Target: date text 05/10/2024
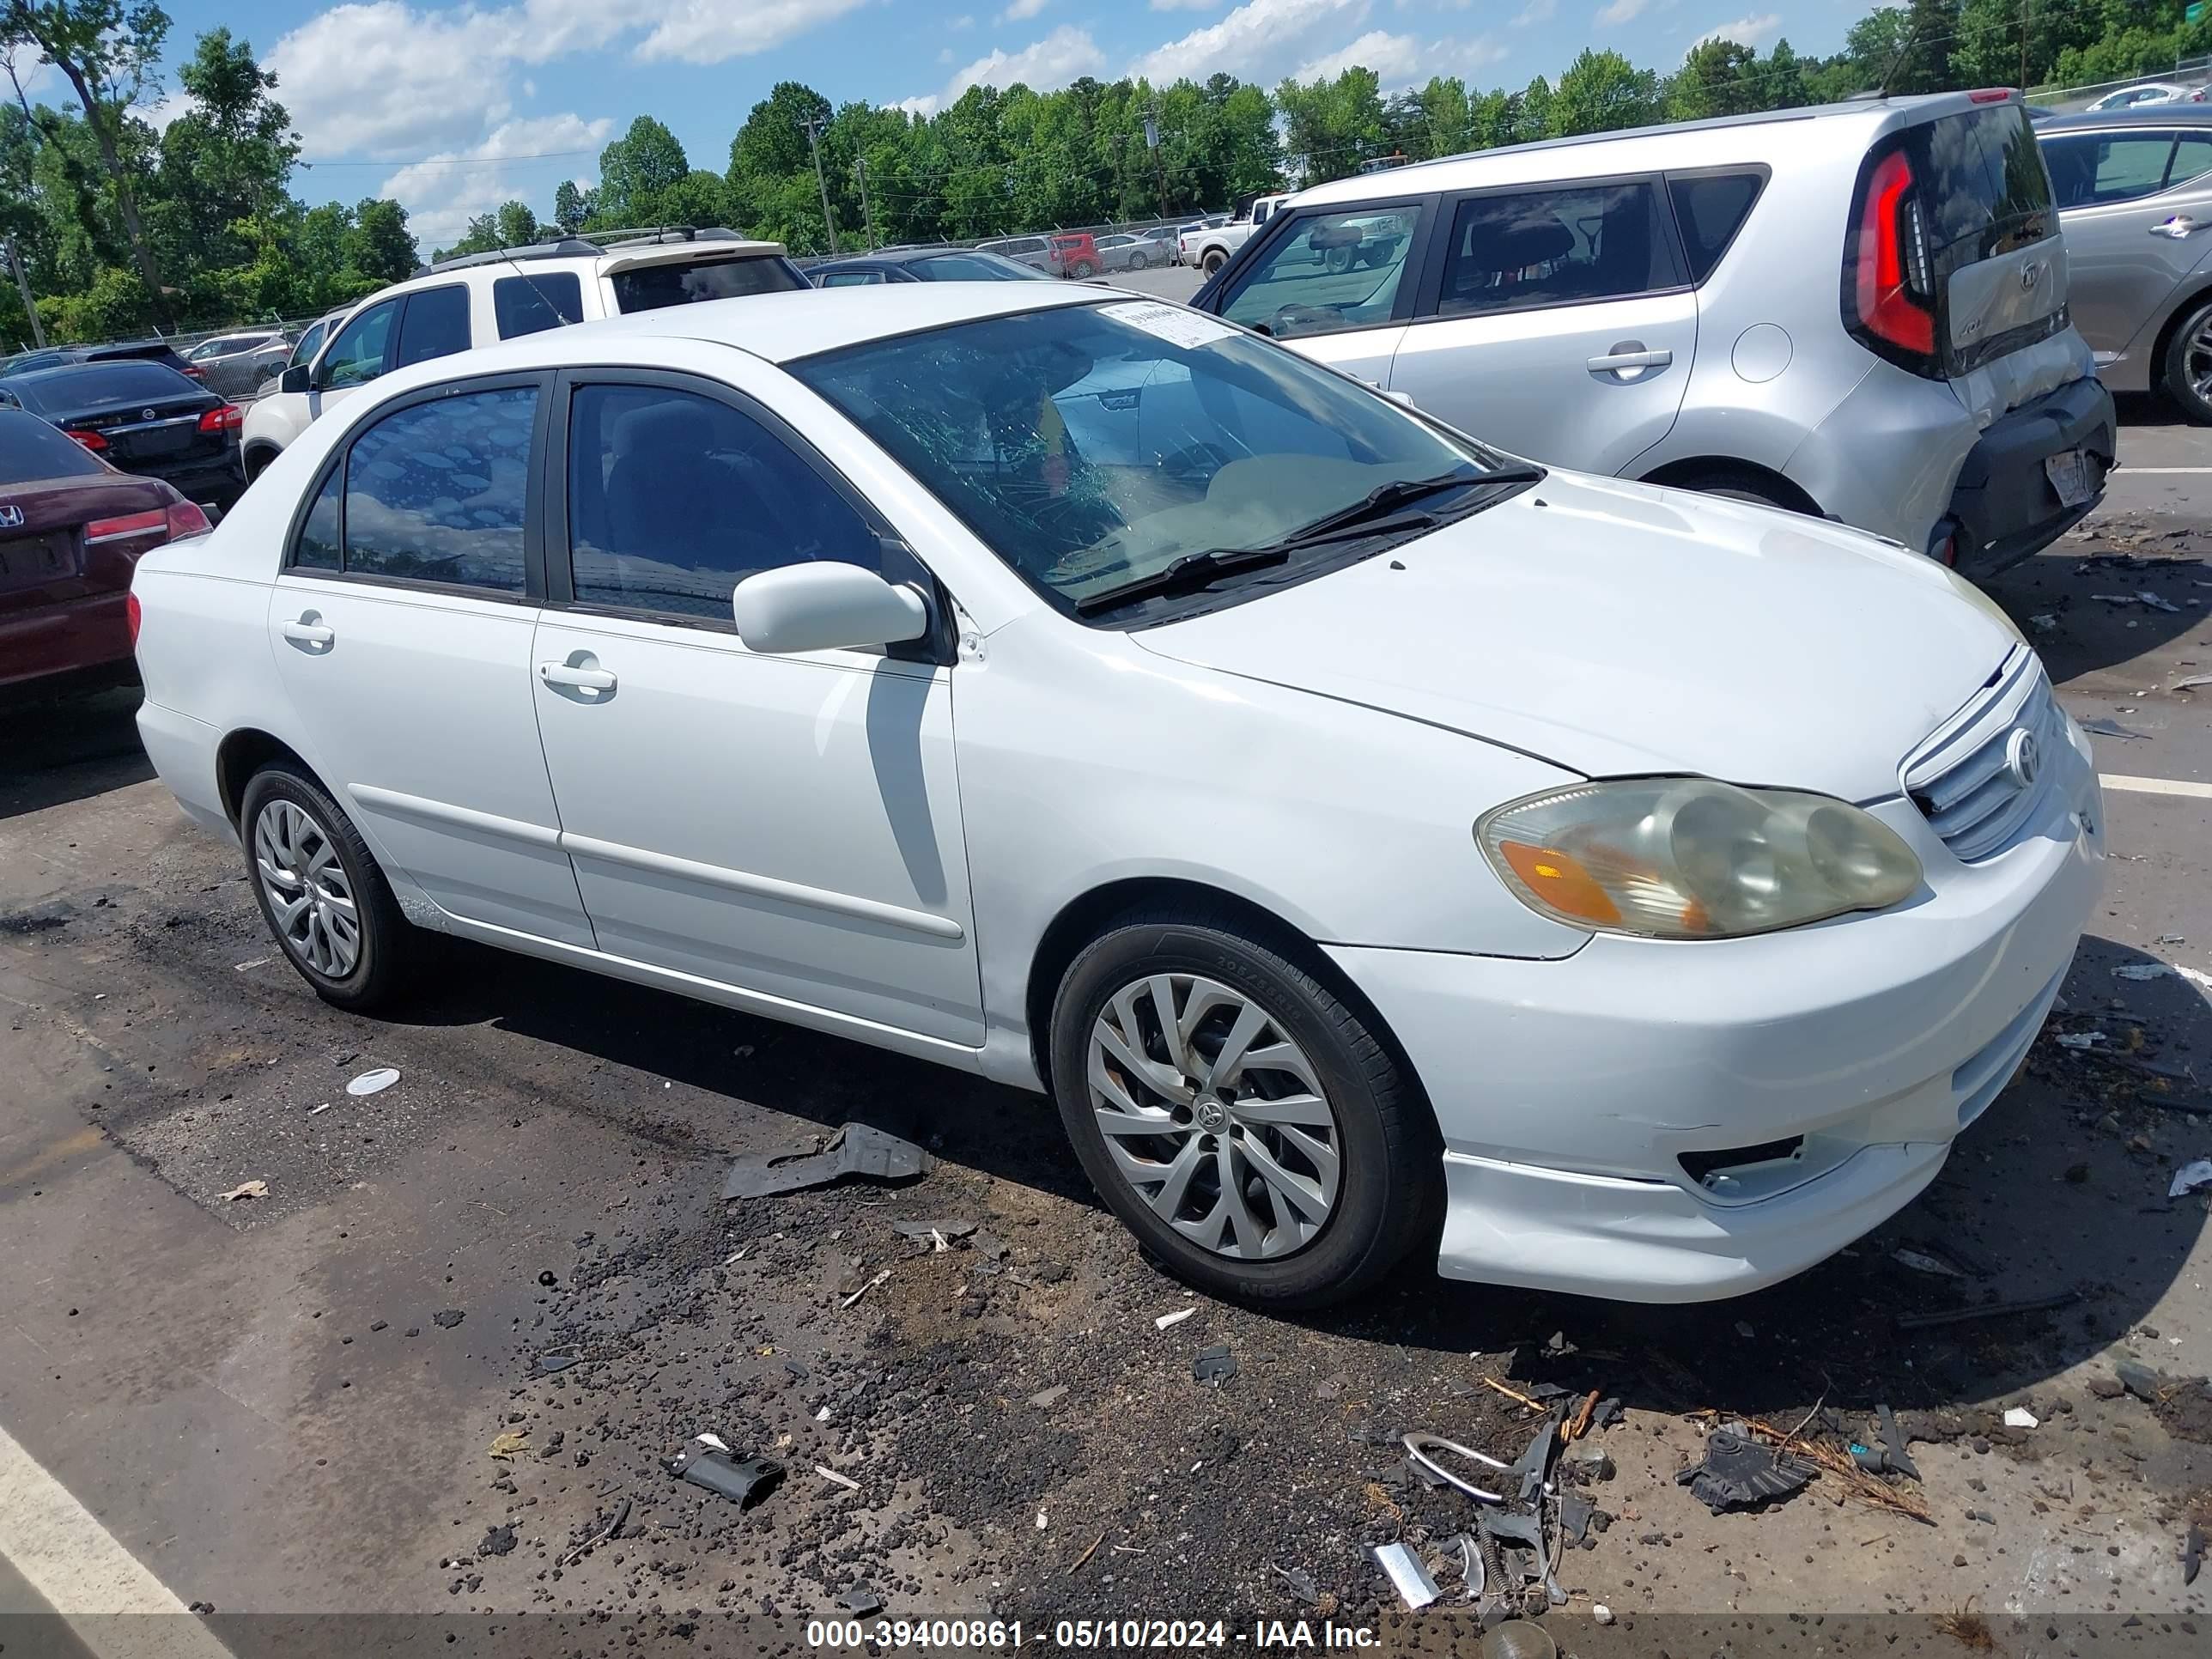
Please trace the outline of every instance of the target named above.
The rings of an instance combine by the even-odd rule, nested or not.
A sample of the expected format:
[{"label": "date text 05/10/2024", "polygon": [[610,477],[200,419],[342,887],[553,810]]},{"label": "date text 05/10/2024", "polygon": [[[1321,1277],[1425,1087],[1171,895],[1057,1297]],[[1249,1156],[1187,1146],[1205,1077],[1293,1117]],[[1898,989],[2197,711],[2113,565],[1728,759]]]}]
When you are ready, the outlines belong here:
[{"label": "date text 05/10/2024", "polygon": [[[1051,1646],[1060,1650],[1183,1650],[1241,1646],[1260,1650],[1362,1650],[1376,1647],[1380,1637],[1368,1627],[1322,1621],[1269,1620],[1255,1621],[1249,1632],[1229,1630],[1226,1621],[1145,1619],[1095,1620],[1059,1620],[1050,1632]],[[810,1620],[805,1635],[810,1647],[834,1649],[869,1645],[885,1650],[915,1649],[1018,1650],[1026,1639],[1042,1645],[1048,1639],[1045,1631],[1025,1632],[1018,1620]]]}]

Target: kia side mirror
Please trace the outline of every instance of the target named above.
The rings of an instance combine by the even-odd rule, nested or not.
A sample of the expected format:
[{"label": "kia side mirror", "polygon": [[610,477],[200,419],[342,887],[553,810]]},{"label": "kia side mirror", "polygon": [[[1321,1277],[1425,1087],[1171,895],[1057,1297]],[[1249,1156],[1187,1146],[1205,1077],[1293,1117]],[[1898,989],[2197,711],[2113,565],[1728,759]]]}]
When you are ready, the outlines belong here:
[{"label": "kia side mirror", "polygon": [[914,589],[892,585],[872,571],[841,562],[817,560],[760,572],[738,582],[732,594],[732,615],[738,635],[749,649],[766,653],[787,654],[841,648],[872,648],[921,639],[930,627],[927,606]]}]

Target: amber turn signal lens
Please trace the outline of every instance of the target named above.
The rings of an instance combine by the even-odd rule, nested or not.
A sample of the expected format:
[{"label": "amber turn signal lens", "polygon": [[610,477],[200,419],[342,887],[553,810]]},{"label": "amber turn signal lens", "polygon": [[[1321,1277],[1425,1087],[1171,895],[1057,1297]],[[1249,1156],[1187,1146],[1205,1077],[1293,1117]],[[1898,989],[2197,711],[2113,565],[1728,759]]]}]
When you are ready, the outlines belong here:
[{"label": "amber turn signal lens", "polygon": [[1521,880],[1553,909],[1601,924],[1619,924],[1620,912],[1601,886],[1576,859],[1559,850],[1504,839],[1498,843],[1498,851]]}]

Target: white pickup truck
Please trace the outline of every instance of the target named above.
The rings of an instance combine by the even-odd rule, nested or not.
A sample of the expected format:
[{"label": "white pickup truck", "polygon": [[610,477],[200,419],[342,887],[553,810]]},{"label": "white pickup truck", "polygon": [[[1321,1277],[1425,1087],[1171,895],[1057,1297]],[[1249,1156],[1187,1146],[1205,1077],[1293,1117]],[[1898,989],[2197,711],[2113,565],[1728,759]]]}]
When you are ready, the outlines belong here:
[{"label": "white pickup truck", "polygon": [[1218,270],[1255,230],[1266,223],[1270,216],[1291,198],[1289,192],[1256,198],[1248,215],[1222,226],[1187,230],[1178,239],[1178,252],[1181,264],[1197,268],[1209,276]]}]

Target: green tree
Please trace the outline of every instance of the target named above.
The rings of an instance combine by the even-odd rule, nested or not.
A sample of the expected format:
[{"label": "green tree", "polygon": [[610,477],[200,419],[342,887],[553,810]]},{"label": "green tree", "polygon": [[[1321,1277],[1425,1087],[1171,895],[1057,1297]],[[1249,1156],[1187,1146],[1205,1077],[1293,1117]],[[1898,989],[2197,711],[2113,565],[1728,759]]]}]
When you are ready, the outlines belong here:
[{"label": "green tree", "polygon": [[346,237],[346,264],[366,278],[379,284],[399,281],[412,274],[422,263],[416,238],[408,229],[406,211],[397,201],[387,198],[366,198],[356,205],[353,224]]},{"label": "green tree", "polygon": [[494,216],[497,240],[493,246],[511,247],[529,246],[540,240],[541,228],[532,209],[521,200],[510,199],[498,207]]},{"label": "green tree", "polygon": [[635,117],[623,137],[607,144],[601,154],[597,217],[611,224],[628,226],[659,222],[660,195],[685,177],[690,170],[682,145],[666,126],[650,116]]},{"label": "green tree", "polygon": [[1689,120],[1749,112],[1768,106],[1765,101],[1768,87],[1758,76],[1758,55],[1754,50],[1732,40],[1715,39],[1693,47],[1666,86],[1663,112],[1668,120]]},{"label": "green tree", "polygon": [[572,234],[581,229],[594,210],[596,191],[585,191],[572,180],[562,182],[556,190],[553,210],[553,222],[562,232]]},{"label": "green tree", "polygon": [[1618,52],[1583,50],[1559,79],[1547,118],[1547,131],[1558,137],[1621,130],[1650,124],[1660,118],[1660,97],[1656,76],[1651,70],[1637,69]]}]

